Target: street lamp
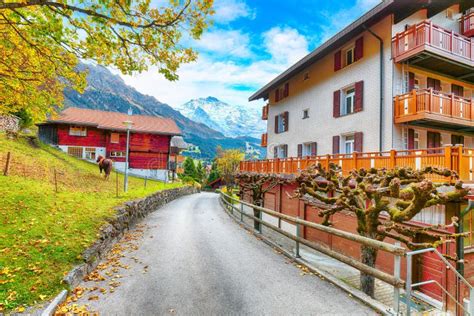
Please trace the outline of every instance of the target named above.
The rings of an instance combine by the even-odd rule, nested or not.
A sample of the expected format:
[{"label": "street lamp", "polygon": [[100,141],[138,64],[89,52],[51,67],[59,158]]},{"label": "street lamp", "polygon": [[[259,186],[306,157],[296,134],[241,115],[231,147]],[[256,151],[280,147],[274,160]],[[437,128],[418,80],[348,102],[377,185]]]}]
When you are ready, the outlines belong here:
[{"label": "street lamp", "polygon": [[[129,149],[130,135],[130,131],[133,125],[133,123],[130,119],[128,120],[123,122],[127,129],[127,133],[126,150],[126,160],[125,164],[124,183],[124,192],[127,192],[128,188],[128,179],[129,159]],[[131,116],[131,110],[129,110],[127,115]]]}]

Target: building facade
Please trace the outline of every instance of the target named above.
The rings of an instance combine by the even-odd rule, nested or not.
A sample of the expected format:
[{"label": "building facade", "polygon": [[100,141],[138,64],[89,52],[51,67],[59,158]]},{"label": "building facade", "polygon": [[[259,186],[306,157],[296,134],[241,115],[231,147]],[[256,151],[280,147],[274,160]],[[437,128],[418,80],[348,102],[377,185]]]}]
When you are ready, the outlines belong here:
[{"label": "building facade", "polygon": [[99,155],[114,160],[114,168],[121,172],[125,171],[126,165],[127,131],[125,124],[131,122],[129,146],[129,173],[134,175],[167,181],[169,176],[171,148],[171,139],[181,133],[174,120],[161,117],[155,117],[139,115],[129,115],[121,113],[74,108],[68,108],[62,112],[57,119],[52,119],[38,125],[40,139],[45,142],[56,146],[65,152],[78,158],[95,162]]},{"label": "building facade", "polygon": [[473,43],[474,11],[469,10],[474,4],[468,1],[436,1],[432,3],[397,1],[385,1],[376,7],[280,75],[253,95],[249,100],[264,99],[268,101],[264,108],[262,117],[268,120],[266,134],[262,136],[262,145],[267,147],[267,158],[278,158],[328,154],[349,154],[353,152],[373,152],[425,148],[437,148],[452,144],[462,144],[466,147],[474,147],[474,47]]}]

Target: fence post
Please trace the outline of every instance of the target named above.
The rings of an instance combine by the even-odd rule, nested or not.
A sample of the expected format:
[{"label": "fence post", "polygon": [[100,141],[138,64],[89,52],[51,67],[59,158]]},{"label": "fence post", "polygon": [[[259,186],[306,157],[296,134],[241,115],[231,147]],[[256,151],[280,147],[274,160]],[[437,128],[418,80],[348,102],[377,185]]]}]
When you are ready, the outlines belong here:
[{"label": "fence post", "polygon": [[[299,241],[296,241],[295,256],[296,258],[300,258],[300,245]],[[296,223],[296,235],[297,237],[301,237],[300,224],[298,223]],[[298,216],[295,218],[300,219],[300,217]]]},{"label": "fence post", "polygon": [[444,164],[446,169],[452,170],[452,147],[450,146],[446,146],[448,147],[444,147],[445,160]]},{"label": "fence post", "polygon": [[390,169],[394,169],[396,165],[396,151],[395,149],[391,149],[390,152]]},{"label": "fence post", "polygon": [[409,316],[411,315],[411,309],[410,302],[411,304],[412,276],[412,255],[408,253],[406,259],[406,290],[405,288],[406,296],[406,315]]},{"label": "fence post", "polygon": [[[261,222],[259,222],[259,227],[258,225],[259,229],[258,230],[261,235],[262,233],[262,226],[263,226]],[[260,221],[262,221],[263,213],[262,211],[259,211],[259,217]]]},{"label": "fence post", "polygon": [[240,221],[243,222],[243,213],[244,211],[243,208],[244,210],[244,206],[241,200],[240,207]]},{"label": "fence post", "polygon": [[58,188],[57,179],[57,175],[56,168],[54,168],[54,178],[55,188],[55,192],[58,193]]},{"label": "fence post", "polygon": [[119,183],[118,172],[116,168],[115,172],[116,170],[115,174],[116,172],[116,197],[119,197]]},{"label": "fence post", "polygon": [[8,176],[8,173],[10,165],[11,156],[11,152],[8,152],[7,155],[6,162],[4,170],[4,176]]},{"label": "fence post", "polygon": [[[400,306],[400,290],[398,287],[394,286],[394,300],[393,305],[395,312],[396,316],[397,315],[399,314]],[[394,277],[399,279],[401,275],[400,273],[401,271],[401,258],[399,255],[395,255],[394,260]],[[395,243],[396,247],[401,245],[400,241]]]}]

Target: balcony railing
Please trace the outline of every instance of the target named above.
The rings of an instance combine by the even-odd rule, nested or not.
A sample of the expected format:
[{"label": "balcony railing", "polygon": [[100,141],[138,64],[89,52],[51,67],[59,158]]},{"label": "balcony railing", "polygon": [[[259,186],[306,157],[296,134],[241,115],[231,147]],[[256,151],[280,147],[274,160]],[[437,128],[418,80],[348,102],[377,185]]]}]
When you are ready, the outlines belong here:
[{"label": "balcony railing", "polygon": [[[421,169],[428,166],[455,170],[464,182],[474,182],[474,149],[469,149],[462,146],[456,146],[454,147],[432,148],[426,149],[408,150],[381,152],[358,153],[305,157],[299,158],[271,159],[255,161],[242,161],[240,164],[240,171],[245,172],[280,174],[298,174],[304,169],[313,164],[320,163],[327,168],[331,162],[342,167],[342,175],[348,175],[351,170],[362,168],[380,168],[393,169],[396,167],[410,167],[414,169]],[[434,181],[441,182],[449,180],[441,176],[434,175],[429,177]]]},{"label": "balcony railing", "polygon": [[461,19],[461,26],[462,34],[465,36],[469,37],[473,37],[474,35],[474,12],[471,12],[471,13],[464,15]]},{"label": "balcony railing", "polygon": [[459,60],[472,66],[474,61],[474,42],[469,38],[462,35],[433,24],[431,21],[424,21],[410,27],[405,31],[395,35],[392,40],[392,56],[396,62],[401,62],[424,51],[429,51],[440,54],[446,57],[451,57]]},{"label": "balcony railing", "polygon": [[261,139],[261,147],[267,147],[268,138],[268,134],[267,133],[263,133],[265,134],[262,134]]},{"label": "balcony railing", "polygon": [[269,108],[268,104],[262,107],[262,120],[267,120],[268,118],[268,114]]},{"label": "balcony railing", "polygon": [[452,94],[447,94],[431,89],[413,90],[408,93],[400,95],[394,97],[395,123],[403,123],[411,121],[426,120],[441,122],[463,126],[474,126],[474,105],[471,99],[459,97]]}]

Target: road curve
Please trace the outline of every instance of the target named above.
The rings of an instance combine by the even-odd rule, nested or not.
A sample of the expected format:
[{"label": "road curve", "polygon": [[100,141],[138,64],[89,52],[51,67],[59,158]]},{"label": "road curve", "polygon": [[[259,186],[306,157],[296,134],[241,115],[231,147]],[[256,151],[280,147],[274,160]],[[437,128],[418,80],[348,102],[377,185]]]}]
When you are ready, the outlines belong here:
[{"label": "road curve", "polygon": [[[282,256],[234,223],[222,209],[218,201],[218,195],[211,193],[200,193],[178,199],[148,216],[143,222],[148,227],[138,243],[138,250],[125,254],[124,259],[131,268],[123,272],[120,279],[121,285],[117,287],[113,293],[101,294],[98,300],[88,300],[85,294],[76,304],[89,304],[91,310],[97,311],[102,315],[368,315],[376,314],[373,310],[351,298],[347,294],[331,284],[314,276],[300,276],[301,271]],[[91,282],[86,282],[81,287],[92,287]]]}]

